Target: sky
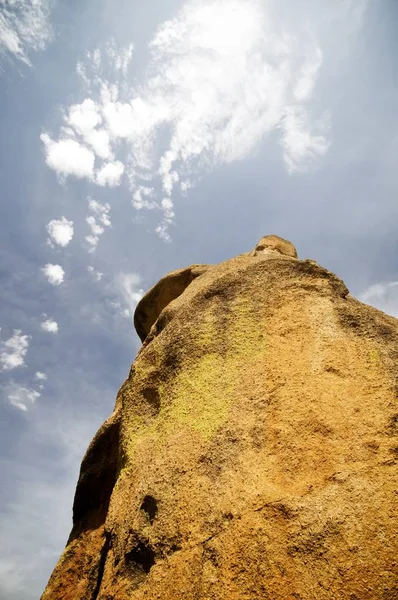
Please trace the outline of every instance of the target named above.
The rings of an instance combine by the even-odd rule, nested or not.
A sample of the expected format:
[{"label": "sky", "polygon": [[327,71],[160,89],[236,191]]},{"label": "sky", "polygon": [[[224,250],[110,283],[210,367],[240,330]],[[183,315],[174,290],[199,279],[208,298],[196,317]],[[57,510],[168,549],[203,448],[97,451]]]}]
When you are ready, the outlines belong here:
[{"label": "sky", "polygon": [[74,491],[83,454],[94,433],[112,411],[118,389],[127,375],[140,343],[132,325],[134,309],[142,294],[167,272],[195,263],[214,264],[251,249],[262,235],[277,234],[294,242],[301,258],[311,258],[341,277],[354,296],[398,317],[398,114],[398,4],[393,0],[154,0],[148,4],[137,0],[0,0],[0,183],[2,206],[1,227],[0,404],[0,599],[5,600],[36,600],[43,590],[69,535]]}]

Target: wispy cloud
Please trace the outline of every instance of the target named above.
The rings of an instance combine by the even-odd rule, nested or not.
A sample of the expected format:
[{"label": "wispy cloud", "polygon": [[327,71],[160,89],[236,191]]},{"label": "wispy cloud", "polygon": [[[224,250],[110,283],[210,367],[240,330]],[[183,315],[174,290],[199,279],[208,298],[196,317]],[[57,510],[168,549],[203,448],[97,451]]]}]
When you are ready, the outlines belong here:
[{"label": "wispy cloud", "polygon": [[137,273],[119,273],[114,282],[114,289],[117,291],[121,301],[112,302],[112,306],[117,309],[120,315],[124,317],[131,318],[133,315],[137,304],[145,291],[140,287],[141,281],[141,276]]},{"label": "wispy cloud", "polygon": [[[205,174],[220,165],[243,159],[272,131],[279,133],[285,167],[289,173],[304,172],[318,163],[328,150],[330,121],[327,112],[314,118],[309,106],[315,90],[318,74],[322,66],[322,52],[311,33],[300,35],[275,19],[271,7],[258,0],[192,0],[185,3],[177,16],[161,25],[149,45],[150,57],[147,77],[141,85],[129,86],[127,77],[133,48],[117,50],[115,45],[90,53],[86,62],[77,66],[90,96],[66,109],[58,140],[52,140],[47,132],[41,136],[46,148],[47,164],[59,174],[86,178],[100,185],[118,186],[126,174],[132,196],[132,203],[136,210],[157,208],[164,214],[155,231],[166,241],[170,240],[169,227],[174,220],[176,192],[185,193]],[[114,77],[103,77],[103,73],[113,69]],[[103,143],[96,145],[95,139],[101,139]]]},{"label": "wispy cloud", "polygon": [[48,280],[50,284],[55,286],[59,285],[64,281],[64,277],[65,273],[63,269],[60,265],[55,265],[48,262],[41,270]]},{"label": "wispy cloud", "polygon": [[29,343],[31,336],[22,334],[22,330],[14,330],[13,335],[8,340],[1,342],[0,363],[3,371],[11,370],[24,365],[26,354],[28,350]]},{"label": "wispy cloud", "polygon": [[50,16],[51,0],[0,0],[0,50],[9,52],[17,58],[30,65],[29,56],[31,51],[43,50],[52,38],[53,34],[50,22]]},{"label": "wispy cloud", "polygon": [[306,171],[317,166],[319,159],[326,154],[330,145],[328,138],[330,126],[328,115],[325,115],[316,122],[310,122],[306,111],[300,106],[291,106],[286,109],[285,115],[280,124],[280,129],[284,133],[280,142],[283,149],[283,157],[286,168],[289,173],[300,172]]},{"label": "wispy cloud", "polygon": [[88,267],[87,265],[87,270],[91,275],[94,280],[98,282],[102,280],[103,274],[102,272],[96,270],[93,266],[89,265]]},{"label": "wispy cloud", "polygon": [[41,393],[34,389],[26,387],[11,381],[7,387],[7,397],[10,404],[15,407],[25,412],[32,406],[41,395]]}]

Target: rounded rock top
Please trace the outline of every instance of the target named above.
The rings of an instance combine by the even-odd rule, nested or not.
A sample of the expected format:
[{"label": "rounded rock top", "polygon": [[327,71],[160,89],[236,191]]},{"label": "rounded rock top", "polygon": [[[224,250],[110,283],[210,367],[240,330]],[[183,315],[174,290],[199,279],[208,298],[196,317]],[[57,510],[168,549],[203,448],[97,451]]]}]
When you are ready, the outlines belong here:
[{"label": "rounded rock top", "polygon": [[280,237],[276,235],[268,235],[261,238],[253,251],[253,255],[257,255],[261,253],[276,252],[280,254],[294,258],[298,258],[297,251],[295,247],[291,242]]}]

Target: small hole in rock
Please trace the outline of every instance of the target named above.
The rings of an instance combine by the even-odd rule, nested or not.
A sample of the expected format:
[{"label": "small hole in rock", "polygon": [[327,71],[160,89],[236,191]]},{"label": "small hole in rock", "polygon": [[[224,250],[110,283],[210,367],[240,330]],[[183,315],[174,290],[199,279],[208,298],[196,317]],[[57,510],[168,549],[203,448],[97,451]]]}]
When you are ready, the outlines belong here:
[{"label": "small hole in rock", "polygon": [[146,401],[152,409],[155,414],[159,413],[160,407],[160,399],[158,391],[155,387],[148,387],[143,390],[143,395]]},{"label": "small hole in rock", "polygon": [[181,544],[177,543],[173,543],[170,548],[170,553],[173,553],[181,550]]},{"label": "small hole in rock", "polygon": [[148,541],[144,540],[139,540],[129,553],[126,554],[126,560],[131,563],[136,567],[143,570],[147,574],[148,574],[155,562],[155,553]]},{"label": "small hole in rock", "polygon": [[150,495],[146,495],[143,500],[140,509],[145,512],[151,524],[152,524],[156,516],[158,511],[157,502],[155,498],[154,497]]}]

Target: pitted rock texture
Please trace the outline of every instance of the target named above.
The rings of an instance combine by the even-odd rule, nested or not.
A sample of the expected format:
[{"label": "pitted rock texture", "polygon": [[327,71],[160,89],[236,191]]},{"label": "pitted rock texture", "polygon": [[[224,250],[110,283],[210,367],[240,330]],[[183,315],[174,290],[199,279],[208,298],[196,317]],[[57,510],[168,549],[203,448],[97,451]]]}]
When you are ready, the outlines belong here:
[{"label": "pitted rock texture", "polygon": [[296,259],[291,244],[282,240],[280,248],[251,252],[203,270],[169,293],[167,287],[137,307],[144,343],[118,396],[114,413],[97,433],[84,459],[76,492],[73,532],[43,595],[43,600],[253,600],[398,600],[398,474],[398,401],[397,397],[398,321],[352,298],[343,282],[313,261]]}]

